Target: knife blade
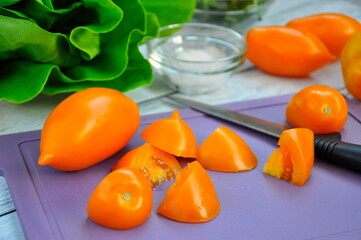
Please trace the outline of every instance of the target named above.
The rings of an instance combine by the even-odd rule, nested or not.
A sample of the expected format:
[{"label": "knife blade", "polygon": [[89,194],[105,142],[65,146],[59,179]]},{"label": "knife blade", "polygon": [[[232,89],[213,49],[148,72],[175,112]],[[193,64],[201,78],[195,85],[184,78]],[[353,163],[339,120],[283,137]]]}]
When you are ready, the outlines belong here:
[{"label": "knife blade", "polygon": [[[338,133],[322,134],[316,134],[314,140],[315,152],[315,156],[319,159],[324,161],[361,174],[361,145],[354,144],[341,141],[341,135]],[[241,113],[216,106],[203,103],[187,99],[173,95],[168,95],[167,98],[195,110],[206,114],[235,124],[244,127],[278,138],[284,130],[290,129],[288,127],[271,122],[258,118]]]}]

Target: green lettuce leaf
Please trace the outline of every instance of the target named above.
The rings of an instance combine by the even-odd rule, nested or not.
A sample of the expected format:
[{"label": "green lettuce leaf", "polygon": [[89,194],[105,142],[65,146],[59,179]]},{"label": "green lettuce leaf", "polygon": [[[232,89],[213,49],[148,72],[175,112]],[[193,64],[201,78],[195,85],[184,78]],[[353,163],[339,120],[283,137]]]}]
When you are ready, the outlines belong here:
[{"label": "green lettuce leaf", "polygon": [[9,0],[0,2],[0,99],[15,103],[22,103],[32,99],[41,93],[52,95],[67,92],[72,92],[95,86],[113,88],[123,92],[150,84],[153,78],[151,66],[139,50],[139,45],[145,42],[149,38],[157,37],[158,29],[163,26],[175,23],[187,22],[191,19],[195,5],[195,0],[176,0],[170,1],[154,0],[134,0],[130,1],[118,0],[84,0],[80,1],[62,0]]}]

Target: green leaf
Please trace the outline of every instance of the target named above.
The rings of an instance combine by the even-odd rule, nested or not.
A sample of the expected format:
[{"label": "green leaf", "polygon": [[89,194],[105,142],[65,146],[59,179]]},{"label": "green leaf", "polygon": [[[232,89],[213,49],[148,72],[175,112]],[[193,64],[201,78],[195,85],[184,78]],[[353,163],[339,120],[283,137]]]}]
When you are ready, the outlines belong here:
[{"label": "green leaf", "polygon": [[193,13],[196,0],[175,0],[171,1],[149,0],[133,0],[129,1],[119,0],[84,0],[80,1],[66,0],[8,0],[0,2],[0,99],[15,103],[29,101],[41,93],[54,94],[77,91],[90,87],[96,86],[113,88],[123,92],[150,84],[153,78],[151,66],[139,50],[139,45],[145,43],[147,39],[156,37],[161,26],[189,21]]}]

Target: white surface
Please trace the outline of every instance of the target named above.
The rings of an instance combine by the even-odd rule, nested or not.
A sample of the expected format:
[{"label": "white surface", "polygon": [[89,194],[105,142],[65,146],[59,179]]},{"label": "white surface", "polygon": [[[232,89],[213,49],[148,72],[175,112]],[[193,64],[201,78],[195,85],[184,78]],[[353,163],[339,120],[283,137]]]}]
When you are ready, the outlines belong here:
[{"label": "white surface", "polygon": [[[315,84],[323,84],[331,86],[341,90],[345,93],[340,65],[337,61],[313,73],[310,77],[301,79],[281,78],[263,73],[253,66],[248,62],[243,66],[242,70],[231,77],[222,88],[215,92],[206,95],[192,96],[188,96],[194,99],[212,104],[231,102],[265,97],[293,93],[307,86]],[[291,1],[287,0],[275,0],[268,12],[265,15],[262,22],[258,22],[257,25],[273,25],[277,24],[281,25],[286,23],[293,18],[300,17],[315,13],[328,12],[337,12],[346,14],[361,21],[361,0],[295,0]],[[30,102],[19,105],[12,104],[4,101],[0,101],[0,135],[9,134],[19,132],[41,129],[46,118],[51,111],[61,100],[65,98],[68,94],[53,96],[40,96]],[[139,103],[139,107],[142,115],[169,111],[180,105],[172,105],[170,101],[158,97],[171,91],[157,80],[151,86],[142,88],[126,93],[126,94]],[[0,177],[0,240],[5,240],[24,239],[14,206],[12,202],[3,177]]]}]

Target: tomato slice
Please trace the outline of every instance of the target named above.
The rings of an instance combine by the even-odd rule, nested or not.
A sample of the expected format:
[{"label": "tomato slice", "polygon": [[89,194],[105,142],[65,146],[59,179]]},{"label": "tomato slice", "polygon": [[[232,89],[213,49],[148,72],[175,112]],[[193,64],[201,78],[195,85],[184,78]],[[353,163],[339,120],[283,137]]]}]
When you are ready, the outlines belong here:
[{"label": "tomato slice", "polygon": [[150,215],[152,208],[152,189],[147,178],[136,168],[128,167],[115,170],[106,176],[95,189],[91,195],[88,202],[87,211],[89,218],[98,224],[113,229],[129,229],[138,226],[147,220]]},{"label": "tomato slice", "polygon": [[176,178],[176,182],[172,184],[168,190],[164,199],[158,208],[158,212],[162,215],[170,219],[181,222],[196,223],[210,221],[216,217],[220,210],[220,205],[217,194],[211,179],[205,169],[197,161],[193,161],[185,168],[180,171],[179,172]]},{"label": "tomato slice", "polygon": [[281,135],[278,143],[280,147],[273,152],[264,166],[263,173],[270,175],[274,177],[288,181],[295,185],[302,186],[306,183],[310,176],[314,163],[314,135],[312,131],[306,128],[295,128],[284,131]]},{"label": "tomato slice", "polygon": [[152,187],[154,187],[159,184],[166,181],[173,179],[181,168],[180,164],[175,157],[171,154],[157,148],[153,146],[149,143],[144,144],[128,152],[122,157],[118,160],[112,168],[112,171],[124,167],[129,167],[131,166],[140,169],[143,174],[148,178],[150,182]]},{"label": "tomato slice", "polygon": [[192,130],[186,122],[181,119],[179,112],[176,109],[172,114],[170,118],[162,119],[158,120],[151,124],[141,133],[141,137],[146,141],[150,143],[156,147],[162,150],[172,154],[178,157],[191,158],[196,158],[197,145],[196,138]]},{"label": "tomato slice", "polygon": [[257,159],[255,155],[251,149],[243,139],[236,133],[230,129],[222,125],[209,135],[203,142],[198,149],[197,154],[197,159],[205,169],[217,171],[230,172],[246,171],[255,168],[257,165]]}]

